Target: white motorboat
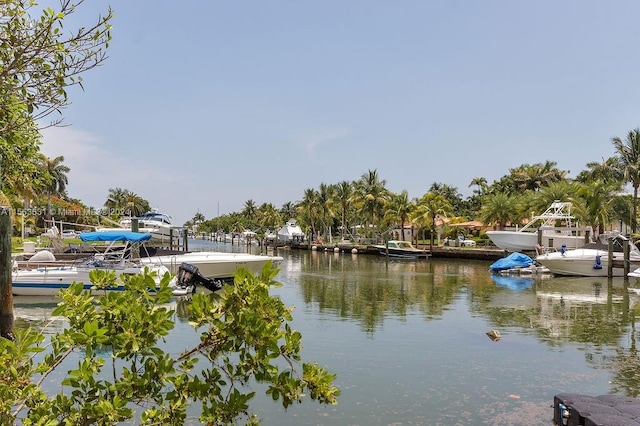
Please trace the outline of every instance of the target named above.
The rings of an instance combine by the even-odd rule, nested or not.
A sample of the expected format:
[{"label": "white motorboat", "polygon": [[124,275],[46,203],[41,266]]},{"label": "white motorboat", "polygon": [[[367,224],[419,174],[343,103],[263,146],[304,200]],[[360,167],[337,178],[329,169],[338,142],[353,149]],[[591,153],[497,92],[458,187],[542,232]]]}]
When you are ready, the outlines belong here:
[{"label": "white motorboat", "polygon": [[137,219],[138,225],[137,232],[151,234],[152,241],[156,243],[170,242],[171,237],[175,238],[179,238],[181,228],[173,225],[171,217],[168,215],[154,210],[154,211],[147,212],[136,218],[124,218],[118,224],[119,227],[104,227],[96,228],[96,232],[105,232],[127,230],[131,230],[133,219]]},{"label": "white motorboat", "polygon": [[[85,289],[91,289],[93,285],[89,277],[90,272],[97,269],[115,271],[118,276],[139,274],[146,268],[155,273],[156,280],[158,284],[165,273],[170,273],[169,269],[162,265],[144,265],[132,261],[129,257],[130,250],[134,244],[151,239],[151,234],[134,233],[129,231],[113,231],[111,232],[101,232],[81,233],[80,237],[84,242],[96,241],[109,242],[110,244],[104,252],[96,253],[77,265],[57,264],[53,255],[47,260],[47,266],[20,268],[17,262],[14,262],[12,277],[13,294],[17,296],[54,296],[62,289],[68,288],[73,282],[82,282]],[[121,284],[117,287],[110,288],[109,291],[120,291],[124,289]],[[41,254],[40,259],[33,262],[44,264]],[[175,278],[171,284],[175,287]]]},{"label": "white motorboat", "polygon": [[[553,274],[558,275],[596,277],[604,277],[608,276],[609,256],[608,244],[606,240],[606,236],[602,236],[601,241],[587,244],[580,248],[567,250],[551,251],[545,251],[541,253],[536,257],[536,261],[550,270]],[[640,262],[640,250],[631,242],[625,238],[615,237],[608,237],[613,239],[614,243],[613,246],[612,257],[615,262],[612,269],[612,276],[624,276],[624,268],[622,267],[624,259],[623,248],[624,244],[628,244],[629,248],[629,258],[630,262]]]},{"label": "white motorboat", "polygon": [[202,252],[187,252],[177,253],[155,256],[141,257],[140,262],[144,265],[162,265],[167,267],[172,274],[177,274],[181,264],[186,263],[197,267],[201,275],[211,279],[228,280],[232,279],[239,268],[242,267],[255,274],[259,273],[265,265],[270,259],[276,266],[284,259],[279,256],[258,255],[250,254],[204,251]]},{"label": "white motorboat", "polygon": [[[580,228],[573,226],[570,211],[572,203],[555,201],[543,214],[534,217],[523,227],[517,230],[503,230],[487,231],[487,235],[497,247],[513,252],[534,251],[538,245],[548,248],[559,248],[563,246],[569,249],[579,248],[592,241],[592,231],[591,227]],[[563,227],[555,227],[558,222],[564,223]],[[542,235],[539,243],[539,231]]]},{"label": "white motorboat", "polygon": [[412,259],[425,258],[429,257],[429,252],[426,250],[416,248],[409,241],[394,240],[390,240],[384,245],[374,245],[373,247],[377,248],[380,254],[391,257],[406,258]]}]

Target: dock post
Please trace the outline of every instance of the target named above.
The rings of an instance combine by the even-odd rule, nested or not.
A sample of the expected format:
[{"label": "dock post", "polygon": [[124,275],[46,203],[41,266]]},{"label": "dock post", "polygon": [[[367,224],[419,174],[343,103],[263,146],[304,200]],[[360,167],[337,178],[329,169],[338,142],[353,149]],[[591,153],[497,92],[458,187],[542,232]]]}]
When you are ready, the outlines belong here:
[{"label": "dock post", "polygon": [[183,251],[187,252],[188,250],[188,232],[185,228],[183,231]]},{"label": "dock post", "polygon": [[[13,303],[12,284],[12,269],[11,246],[12,227],[11,226],[11,211],[9,206],[0,206],[0,266],[1,264],[0,273],[0,336],[14,341],[13,331],[14,327]],[[3,198],[2,192],[0,190],[0,194]]]},{"label": "dock post", "polygon": [[611,278],[612,276],[613,278],[613,240],[609,238],[608,243],[608,264],[607,277]]},{"label": "dock post", "polygon": [[630,271],[630,251],[629,244],[632,242],[624,240],[624,244],[625,243],[623,247],[623,253],[624,261],[623,272],[625,280],[628,279],[628,274]]},{"label": "dock post", "polygon": [[538,228],[537,233],[537,243],[540,247],[541,246],[543,245],[542,240],[542,236],[543,230],[540,228]]}]

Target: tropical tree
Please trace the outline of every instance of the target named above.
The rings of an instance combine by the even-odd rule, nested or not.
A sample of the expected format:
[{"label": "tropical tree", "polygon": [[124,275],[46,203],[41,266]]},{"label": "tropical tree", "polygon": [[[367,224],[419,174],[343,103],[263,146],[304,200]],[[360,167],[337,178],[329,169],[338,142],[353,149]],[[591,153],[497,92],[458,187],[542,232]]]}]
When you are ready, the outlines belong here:
[{"label": "tropical tree", "polygon": [[633,190],[633,210],[631,220],[632,233],[637,233],[638,188],[640,187],[640,128],[636,128],[628,132],[627,137],[623,140],[618,137],[611,138],[614,146],[620,166],[622,170],[625,181],[631,183]]},{"label": "tropical tree", "polygon": [[301,227],[309,227],[312,234],[312,239],[318,236],[316,228],[317,223],[317,219],[322,213],[323,208],[320,202],[320,197],[318,191],[312,188],[309,188],[304,191],[304,195],[302,201],[297,204],[297,211]]},{"label": "tropical tree", "polygon": [[413,216],[416,221],[421,225],[429,227],[430,231],[430,250],[433,250],[434,236],[436,232],[436,220],[438,216],[450,216],[453,212],[453,208],[448,200],[443,195],[431,192],[426,192],[418,201]]},{"label": "tropical tree", "polygon": [[378,224],[379,220],[384,214],[384,207],[388,199],[389,191],[385,188],[386,180],[381,180],[378,175],[377,170],[368,170],[368,172],[362,175],[359,181],[356,182],[355,189],[356,194],[354,198],[356,205],[360,208],[369,224],[375,228]]},{"label": "tropical tree", "polygon": [[473,178],[468,186],[469,187],[476,185],[477,187],[474,191],[475,194],[481,195],[486,191],[487,187],[487,179],[483,177],[477,177]]},{"label": "tropical tree", "polygon": [[518,198],[505,193],[488,194],[483,200],[483,204],[481,210],[481,215],[482,221],[486,224],[494,224],[494,228],[497,228],[502,231],[507,223],[518,223],[521,218],[518,207]]},{"label": "tropical tree", "polygon": [[591,227],[601,235],[604,231],[606,225],[610,223],[616,216],[615,210],[617,195],[619,189],[618,184],[607,182],[601,178],[600,180],[592,181],[588,184],[580,184],[578,192],[585,202],[586,219]]},{"label": "tropical tree", "polygon": [[558,170],[556,162],[548,161],[544,163],[537,163],[532,165],[524,164],[514,169],[510,169],[510,173],[516,190],[531,190],[535,191],[554,182],[559,181],[566,178],[567,171]]},{"label": "tropical tree", "polygon": [[258,207],[254,200],[250,199],[245,202],[245,203],[241,212],[240,212],[242,216],[246,219],[247,223],[254,223],[257,219]]},{"label": "tropical tree", "polygon": [[584,183],[599,181],[603,181],[606,183],[614,183],[619,185],[620,189],[622,189],[625,177],[624,178],[624,173],[620,166],[618,158],[614,157],[610,157],[600,162],[590,162],[586,164],[587,169],[580,172],[576,177],[576,181]]},{"label": "tropical tree", "polygon": [[286,221],[290,219],[295,219],[296,215],[296,205],[292,202],[289,201],[282,205],[281,209],[280,210],[281,217]]},{"label": "tropical tree", "polygon": [[63,164],[64,160],[64,156],[58,156],[52,159],[42,155],[43,168],[44,167],[48,182],[46,189],[48,202],[47,205],[47,215],[50,220],[51,218],[51,197],[55,195],[60,196],[64,194],[68,180],[67,174],[70,170],[70,168]]},{"label": "tropical tree", "polygon": [[[111,38],[109,21],[114,17],[110,9],[104,16],[100,16],[95,24],[81,27],[71,31],[63,31],[64,20],[79,10],[84,0],[61,0],[59,9],[55,10],[49,7],[38,10],[36,1],[12,0],[0,1],[0,111],[25,106],[30,116],[15,116],[13,120],[0,123],[0,137],[8,132],[41,119],[54,112],[59,112],[70,103],[66,91],[69,86],[82,84],[83,73],[102,64],[107,58],[105,51]],[[31,11],[37,11],[40,16],[32,16]],[[56,119],[53,124],[59,123],[62,119]]]},{"label": "tropical tree", "polygon": [[257,220],[259,225],[262,230],[273,229],[277,227],[282,224],[282,218],[279,210],[271,203],[263,203],[258,209]]},{"label": "tropical tree", "polygon": [[341,224],[341,236],[344,241],[346,233],[349,229],[349,221],[348,223],[349,212],[354,201],[355,190],[354,189],[354,184],[346,181],[342,181],[336,185],[334,193],[336,200],[336,204],[339,205]]},{"label": "tropical tree", "polygon": [[118,214],[114,214],[114,219],[119,219],[121,216],[126,215],[133,217],[141,215],[143,213],[151,210],[150,203],[145,199],[130,190],[117,187],[118,188],[110,188],[107,198],[104,205],[108,210]]},{"label": "tropical tree", "polygon": [[[250,413],[250,404],[256,394],[251,385],[263,386],[266,396],[281,403],[284,409],[307,398],[323,404],[336,404],[341,391],[332,384],[336,376],[317,364],[301,361],[302,335],[291,328],[292,312],[280,299],[269,295],[270,288],[282,285],[273,280],[278,271],[267,264],[259,276],[242,269],[236,274],[234,285],[227,286],[216,295],[194,294],[186,312],[197,344],[193,347],[163,349],[162,341],[175,327],[175,312],[167,307],[172,297],[169,274],[165,275],[156,291],[148,292],[149,287],[157,288],[155,278],[149,273],[128,276],[118,283],[114,271],[96,270],[90,276],[96,290],[83,291],[83,283],[76,283],[62,292],[54,315],[67,318],[65,329],[57,333],[18,329],[15,341],[0,338],[0,372],[2,379],[0,410],[0,424],[34,424],[105,425],[118,424],[181,425],[189,423],[190,407],[197,402],[200,424],[216,425],[245,423],[257,425],[256,417]],[[59,382],[59,391],[42,389],[43,379],[58,371],[63,364],[66,372]],[[126,290],[103,295],[103,290],[123,283]],[[83,354],[74,361],[70,355],[79,352]]]},{"label": "tropical tree", "polygon": [[401,234],[401,240],[405,241],[405,225],[410,219],[412,214],[416,207],[416,204],[409,198],[407,190],[403,190],[400,194],[391,194],[388,202],[385,207],[385,214],[384,218],[386,223],[392,225],[400,224]]},{"label": "tropical tree", "polygon": [[[24,200],[35,200],[46,186],[46,175],[41,164],[41,155],[39,151],[41,140],[36,124],[30,116],[25,105],[13,102],[11,107],[4,109],[0,107],[0,128],[7,128],[4,133],[0,133],[0,176],[5,194],[18,197]],[[10,123],[22,122],[22,127],[15,127]]]}]

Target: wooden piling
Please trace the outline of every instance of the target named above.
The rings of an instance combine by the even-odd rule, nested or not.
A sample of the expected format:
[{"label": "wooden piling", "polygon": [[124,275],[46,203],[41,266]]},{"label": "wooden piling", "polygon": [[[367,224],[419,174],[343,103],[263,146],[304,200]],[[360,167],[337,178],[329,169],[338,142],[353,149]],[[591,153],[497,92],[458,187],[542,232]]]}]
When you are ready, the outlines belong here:
[{"label": "wooden piling", "polygon": [[0,336],[13,340],[14,321],[13,308],[12,279],[11,239],[12,233],[10,207],[4,206],[0,206]]},{"label": "wooden piling", "polygon": [[614,243],[613,239],[609,239],[608,242],[608,260],[607,277],[611,278],[612,276],[613,278],[613,243]]}]

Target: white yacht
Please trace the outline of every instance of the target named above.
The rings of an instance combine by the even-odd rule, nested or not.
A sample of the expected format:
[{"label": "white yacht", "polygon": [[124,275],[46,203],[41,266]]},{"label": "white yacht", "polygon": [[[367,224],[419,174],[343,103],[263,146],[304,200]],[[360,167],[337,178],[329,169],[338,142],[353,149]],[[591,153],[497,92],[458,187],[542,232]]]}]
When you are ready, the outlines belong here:
[{"label": "white yacht", "polygon": [[[539,245],[548,248],[559,248],[563,246],[569,249],[579,248],[592,241],[593,232],[591,227],[578,228],[572,224],[573,217],[570,213],[572,203],[556,201],[539,216],[535,216],[524,226],[517,230],[503,230],[487,231],[487,235],[497,247],[512,252],[535,251]],[[539,242],[539,233],[541,233],[542,242]],[[560,228],[556,225],[560,223],[564,224]]]}]

